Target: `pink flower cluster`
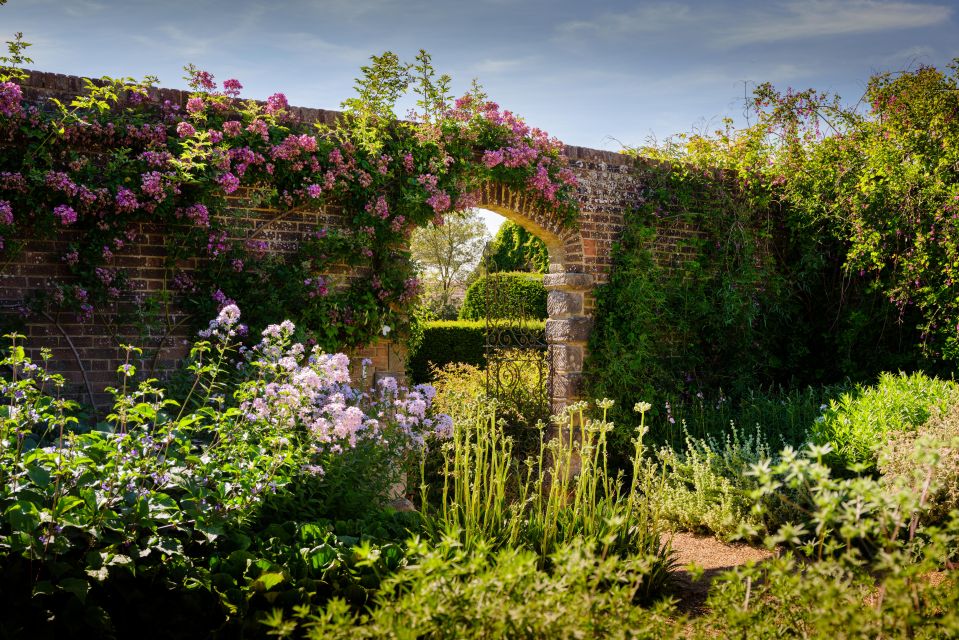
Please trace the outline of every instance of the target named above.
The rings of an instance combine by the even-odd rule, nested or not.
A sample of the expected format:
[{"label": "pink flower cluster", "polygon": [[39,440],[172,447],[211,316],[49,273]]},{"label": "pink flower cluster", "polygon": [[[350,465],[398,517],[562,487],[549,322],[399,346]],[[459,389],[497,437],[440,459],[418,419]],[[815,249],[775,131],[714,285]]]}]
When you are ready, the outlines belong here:
[{"label": "pink flower cluster", "polygon": [[184,138],[196,135],[196,131],[192,124],[186,121],[182,121],[177,125],[176,129],[177,133],[180,138]]},{"label": "pink flower cluster", "polygon": [[20,86],[12,82],[4,82],[0,84],[0,114],[7,117],[19,116],[22,112],[22,92]]},{"label": "pink flower cluster", "polygon": [[0,200],[0,224],[9,225],[13,224],[14,218],[11,203],[5,200]]},{"label": "pink flower cluster", "polygon": [[449,210],[451,203],[451,198],[447,193],[438,187],[438,177],[431,174],[424,174],[419,176],[417,180],[425,189],[429,195],[426,202],[433,210],[436,214],[440,214]]},{"label": "pink flower cluster", "polygon": [[76,222],[77,218],[77,213],[73,208],[67,205],[60,205],[54,208],[54,214],[62,225],[67,226]]},{"label": "pink flower cluster", "polygon": [[286,96],[282,93],[277,93],[268,97],[266,106],[265,106],[264,111],[268,114],[272,114],[274,115],[285,111],[289,109],[289,105]]},{"label": "pink flower cluster", "polygon": [[187,218],[196,225],[202,227],[210,227],[210,215],[206,206],[202,204],[198,203],[186,208],[177,210],[177,218]]}]

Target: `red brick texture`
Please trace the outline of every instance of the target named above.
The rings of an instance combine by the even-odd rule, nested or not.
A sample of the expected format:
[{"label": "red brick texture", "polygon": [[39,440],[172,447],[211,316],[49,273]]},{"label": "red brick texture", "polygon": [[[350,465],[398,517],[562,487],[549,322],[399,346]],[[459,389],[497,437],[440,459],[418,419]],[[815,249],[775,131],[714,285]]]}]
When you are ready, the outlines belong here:
[{"label": "red brick texture", "polygon": [[[623,231],[625,213],[643,202],[644,168],[622,154],[578,147],[567,147],[565,153],[579,181],[580,214],[578,228],[565,230],[523,196],[495,183],[486,186],[480,206],[495,211],[529,229],[546,242],[552,259],[546,285],[550,292],[550,315],[546,331],[553,355],[553,407],[558,410],[579,396],[582,385],[582,364],[595,307],[594,288],[606,282],[612,262],[612,247]],[[73,395],[93,404],[100,414],[110,407],[104,388],[117,383],[116,369],[124,360],[121,344],[134,344],[144,349],[144,356],[137,364],[144,375],[160,377],[174,369],[185,354],[190,340],[183,310],[164,308],[162,327],[149,335],[138,335],[132,326],[116,326],[111,317],[121,309],[101,309],[90,322],[65,314],[29,319],[28,338],[34,355],[41,346],[54,350],[54,370],[67,374]],[[333,227],[349,225],[347,217],[337,210],[285,211],[253,207],[241,191],[231,201],[230,221],[238,223],[246,237],[267,240],[271,251],[292,251],[300,239],[319,226]],[[14,311],[49,279],[64,276],[61,258],[70,239],[67,231],[57,237],[29,243],[19,260],[0,269],[0,306]],[[143,224],[137,240],[117,255],[117,265],[129,268],[136,296],[116,304],[135,310],[147,293],[165,290],[169,274],[165,266],[164,229]],[[82,92],[80,78],[35,71],[23,86],[28,99],[40,101],[53,96],[62,100]],[[403,346],[382,340],[352,355],[372,358],[376,375],[404,375]],[[676,242],[697,231],[686,226],[661,230],[657,253],[665,261],[677,259]],[[339,115],[333,110],[293,108],[302,121],[332,122]],[[157,89],[158,97],[183,104],[188,96],[184,91]],[[336,278],[369,277],[343,268]]]}]

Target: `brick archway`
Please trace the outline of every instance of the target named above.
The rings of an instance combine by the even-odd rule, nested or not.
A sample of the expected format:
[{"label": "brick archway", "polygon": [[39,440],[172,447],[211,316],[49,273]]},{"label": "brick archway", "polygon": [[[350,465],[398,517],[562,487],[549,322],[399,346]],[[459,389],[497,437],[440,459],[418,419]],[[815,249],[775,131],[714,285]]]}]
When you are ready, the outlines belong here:
[{"label": "brick archway", "polygon": [[583,261],[583,238],[577,230],[565,229],[542,213],[527,196],[513,192],[503,184],[487,184],[482,191],[479,207],[492,211],[517,224],[542,240],[547,247],[549,258],[549,272],[544,278],[544,284],[548,290],[546,332],[551,365],[550,374],[552,396],[550,400],[551,410],[554,414],[561,412],[566,406],[581,398],[583,370],[586,346],[593,320],[586,314],[586,295],[593,290],[593,276],[585,271]]}]

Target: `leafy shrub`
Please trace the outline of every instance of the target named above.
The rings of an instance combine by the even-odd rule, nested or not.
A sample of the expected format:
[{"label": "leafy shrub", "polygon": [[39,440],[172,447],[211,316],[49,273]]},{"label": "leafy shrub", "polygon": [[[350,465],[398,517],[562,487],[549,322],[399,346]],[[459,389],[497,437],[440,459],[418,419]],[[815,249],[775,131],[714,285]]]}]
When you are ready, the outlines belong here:
[{"label": "leafy shrub", "polygon": [[761,537],[796,515],[795,511],[785,507],[777,496],[768,496],[763,499],[763,511],[757,512],[753,509],[755,502],[753,494],[759,487],[758,481],[748,473],[753,466],[775,458],[761,430],[757,427],[752,435],[744,436],[732,425],[724,438],[711,437],[698,439],[687,436],[685,450],[676,451],[669,447],[660,448],[657,458],[664,471],[664,487],[658,494],[662,517],[682,529],[713,534],[726,541],[740,534],[743,524]]},{"label": "leafy shrub", "polygon": [[549,265],[549,259],[547,247],[543,241],[519,225],[507,220],[500,227],[492,242],[484,262],[492,266],[495,272],[507,272],[516,271],[546,273]]},{"label": "leafy shrub", "polygon": [[586,637],[619,638],[682,638],[682,628],[669,619],[669,605],[661,605],[648,610],[634,605],[655,560],[637,556],[623,557],[601,553],[581,540],[562,545],[550,557],[551,572],[542,569],[539,556],[527,550],[507,548],[493,550],[486,546],[465,549],[454,534],[438,540],[434,547],[418,540],[410,544],[411,566],[387,578],[373,608],[357,616],[343,601],[333,601],[321,608],[299,610],[294,617],[271,616],[264,621],[271,633],[284,637],[299,633],[311,638],[347,639],[380,638],[565,638]]},{"label": "leafy shrub", "polygon": [[786,448],[779,455],[780,462],[756,465],[750,473],[759,481],[757,496],[775,495],[785,488],[808,496],[804,518],[784,525],[766,539],[767,545],[792,547],[795,551],[760,565],[747,565],[726,573],[711,588],[708,603],[711,613],[693,624],[692,636],[749,637],[821,637],[854,638],[900,637],[933,638],[955,637],[959,630],[959,584],[954,571],[959,540],[959,514],[955,514],[940,528],[924,528],[920,523],[928,506],[920,495],[910,487],[890,488],[886,483],[869,477],[836,478],[822,461],[829,448],[812,446],[799,453]]},{"label": "leafy shrub", "polygon": [[875,386],[858,386],[855,391],[847,392],[837,399],[832,400],[812,426],[811,435],[815,443],[832,446],[830,459],[837,468],[855,467],[864,470],[874,470],[879,450],[892,436],[900,433],[914,431],[928,420],[936,411],[945,411],[949,405],[957,400],[957,386],[954,382],[931,378],[921,373],[899,374],[883,373]]},{"label": "leafy shrub", "polygon": [[926,510],[924,516],[929,522],[941,522],[953,510],[959,510],[959,404],[953,404],[946,413],[935,415],[918,430],[893,434],[889,442],[883,449],[879,457],[878,467],[884,482],[893,487],[904,486],[924,498]]},{"label": "leafy shrub", "polygon": [[543,284],[543,274],[517,272],[493,273],[480,277],[468,288],[458,317],[463,320],[483,320],[487,318],[516,318],[545,319],[547,315],[546,301],[547,292]]},{"label": "leafy shrub", "polygon": [[[292,514],[314,519],[362,496],[367,510],[383,500],[402,457],[419,448],[425,436],[449,434],[449,417],[428,415],[432,389],[399,390],[391,380],[368,392],[351,387],[346,355],[329,355],[292,343],[293,323],[268,326],[262,341],[239,362],[232,361],[240,310],[228,305],[204,333],[208,339],[194,345],[191,368],[197,378],[191,396],[180,408],[149,380],[127,389],[136,372],[131,365],[122,365],[114,410],[103,425],[80,425],[70,411],[74,405],[47,395],[64,382],[28,360],[17,338],[2,363],[12,374],[1,386],[6,403],[0,410],[0,556],[11,577],[3,586],[4,628],[15,634],[47,619],[61,629],[87,624],[103,633],[137,614],[127,604],[158,589],[171,606],[191,588],[204,590],[224,605],[225,616],[233,615],[245,594],[218,587],[222,579],[209,563],[229,537],[268,511],[282,522]],[[321,497],[305,503],[282,498],[304,476],[312,478]],[[250,379],[236,385],[223,375],[226,368],[241,368]],[[263,589],[254,583],[265,569],[257,564],[242,588]],[[192,600],[202,610],[211,606],[202,597]],[[352,474],[354,465],[370,475],[361,479]]]},{"label": "leafy shrub", "polygon": [[[485,321],[468,321],[460,320],[425,322],[420,324],[421,336],[415,345],[411,345],[407,366],[411,379],[417,382],[425,382],[432,379],[432,368],[441,368],[450,363],[461,363],[484,369],[486,365],[486,346],[487,325]],[[543,322],[532,321],[515,328],[514,333],[527,336],[523,341],[546,342],[543,334],[545,327]]]},{"label": "leafy shrub", "polygon": [[[749,638],[835,638],[839,640],[871,640],[875,638],[921,638],[930,640],[955,637],[959,631],[959,585],[953,572],[940,573],[942,557],[928,557],[916,564],[898,556],[879,578],[849,568],[832,561],[809,562],[788,554],[757,565],[748,565],[725,573],[712,583],[706,605],[710,613],[690,623],[688,637]],[[944,550],[941,543],[935,546],[940,553]]]}]

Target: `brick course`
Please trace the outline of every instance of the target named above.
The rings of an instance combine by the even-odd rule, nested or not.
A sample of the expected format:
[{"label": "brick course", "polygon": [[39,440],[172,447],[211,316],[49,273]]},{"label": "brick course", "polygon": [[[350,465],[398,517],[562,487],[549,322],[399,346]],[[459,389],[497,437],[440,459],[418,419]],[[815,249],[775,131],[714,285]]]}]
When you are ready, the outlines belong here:
[{"label": "brick course", "polygon": [[[625,213],[643,203],[646,169],[633,159],[613,152],[569,146],[564,151],[579,182],[580,218],[576,229],[564,229],[547,214],[537,209],[532,200],[497,183],[484,187],[480,206],[501,214],[523,226],[545,241],[550,252],[550,272],[545,282],[550,291],[550,315],[546,331],[554,356],[553,408],[557,410],[578,397],[582,384],[582,363],[595,305],[594,288],[607,282],[614,244],[623,232]],[[146,351],[138,366],[144,374],[158,377],[172,370],[186,353],[190,338],[185,331],[187,319],[179,309],[166,309],[162,328],[149,335],[136,335],[132,327],[111,327],[110,314],[138,305],[138,299],[118,301],[117,308],[100,310],[92,322],[82,322],[68,313],[31,319],[27,327],[33,354],[43,345],[54,350],[55,369],[69,378],[73,392],[102,411],[109,406],[109,397],[102,389],[117,382],[116,368],[124,362],[120,344],[136,344]],[[267,241],[271,251],[286,252],[294,250],[299,239],[319,226],[344,227],[349,224],[347,215],[332,207],[310,211],[282,211],[253,206],[243,191],[230,198],[230,221],[249,236]],[[61,231],[56,238],[30,242],[16,263],[5,265],[0,275],[0,307],[14,311],[31,292],[43,287],[47,279],[65,275],[61,258],[70,239],[69,231]],[[139,240],[116,254],[116,265],[128,268],[137,294],[164,290],[168,273],[165,268],[164,229],[141,224]],[[38,102],[53,97],[66,101],[81,92],[83,84],[78,77],[33,71],[23,86],[25,97]],[[373,359],[375,375],[403,375],[403,346],[382,340],[352,355]],[[686,224],[665,225],[653,250],[664,263],[683,259],[683,242],[698,232]],[[293,112],[301,121],[333,123],[339,115],[336,111],[293,107]],[[180,90],[156,89],[158,98],[184,104],[188,94]],[[333,270],[341,279],[370,275],[351,271],[346,267]]]}]

